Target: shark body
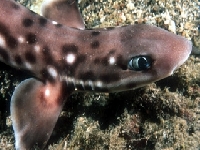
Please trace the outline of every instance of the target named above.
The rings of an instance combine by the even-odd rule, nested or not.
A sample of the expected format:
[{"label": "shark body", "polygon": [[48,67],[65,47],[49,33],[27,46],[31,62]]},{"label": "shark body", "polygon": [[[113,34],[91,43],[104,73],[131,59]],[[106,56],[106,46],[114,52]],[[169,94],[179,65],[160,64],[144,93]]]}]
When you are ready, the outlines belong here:
[{"label": "shark body", "polygon": [[[69,95],[75,91],[83,91],[112,92],[129,90],[137,88],[166,77],[172,74],[174,70],[184,63],[188,58],[192,48],[191,42],[184,38],[164,30],[160,28],[149,25],[130,25],[122,27],[88,30],[84,30],[84,25],[77,7],[77,2],[72,0],[67,2],[59,0],[49,1],[49,4],[45,3],[43,10],[44,17],[38,15],[12,0],[1,0],[0,7],[0,61],[1,61],[17,69],[29,71],[34,77],[26,80],[16,87],[11,100],[11,114],[16,141],[15,145],[17,149],[21,150],[30,149],[37,143],[40,147],[44,147],[50,136],[63,106]],[[68,11],[66,19],[71,17],[75,18],[67,21],[56,16],[64,9],[60,9],[54,14],[50,14],[51,6],[56,5],[57,7],[65,5]]]}]

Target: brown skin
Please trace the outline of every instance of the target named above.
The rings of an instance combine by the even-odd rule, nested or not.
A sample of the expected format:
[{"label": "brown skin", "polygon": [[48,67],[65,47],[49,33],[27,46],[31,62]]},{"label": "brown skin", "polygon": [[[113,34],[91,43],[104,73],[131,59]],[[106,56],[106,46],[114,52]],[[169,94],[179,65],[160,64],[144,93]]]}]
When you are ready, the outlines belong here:
[{"label": "brown skin", "polygon": [[[51,21],[32,13],[25,8],[9,0],[2,0],[0,4],[0,36],[1,40],[0,59],[3,62],[16,68],[28,70],[38,79],[30,79],[25,81],[17,87],[12,98],[11,114],[14,126],[17,148],[25,149],[32,147],[37,141],[42,147],[50,136],[59,114],[64,103],[64,97],[68,97],[76,87],[78,90],[112,91],[121,91],[139,87],[163,78],[169,75],[187,59],[191,51],[191,43],[187,40],[181,37],[168,32],[159,28],[148,25],[132,25],[124,27],[118,27],[111,30],[102,29],[90,30],[80,30],[58,25],[51,24]],[[134,56],[151,56],[152,64],[148,69],[141,71],[134,71],[126,66]],[[112,56],[116,62],[112,63],[109,60]],[[44,130],[42,124],[50,124]],[[33,119],[36,124],[31,124]],[[40,135],[41,139],[36,137]],[[10,17],[9,20],[5,18]],[[101,82],[99,86],[98,81]]]}]

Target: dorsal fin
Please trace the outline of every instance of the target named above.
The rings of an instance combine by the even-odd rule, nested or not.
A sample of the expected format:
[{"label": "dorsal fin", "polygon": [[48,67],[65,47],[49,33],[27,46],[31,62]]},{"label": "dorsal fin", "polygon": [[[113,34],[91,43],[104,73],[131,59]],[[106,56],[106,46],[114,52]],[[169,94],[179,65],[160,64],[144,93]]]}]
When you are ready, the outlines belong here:
[{"label": "dorsal fin", "polygon": [[41,14],[45,17],[49,19],[57,22],[61,24],[65,25],[69,27],[77,28],[82,30],[85,29],[84,21],[83,20],[78,8],[77,4],[77,0],[45,0],[42,4],[41,10]]}]

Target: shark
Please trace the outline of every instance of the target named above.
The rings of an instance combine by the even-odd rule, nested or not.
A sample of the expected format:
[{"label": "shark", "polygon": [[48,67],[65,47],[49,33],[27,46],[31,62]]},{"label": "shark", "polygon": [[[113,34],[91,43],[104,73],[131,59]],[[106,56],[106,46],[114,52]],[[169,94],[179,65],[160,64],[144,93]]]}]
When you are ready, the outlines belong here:
[{"label": "shark", "polygon": [[101,92],[115,92],[131,90],[141,87],[169,76],[187,60],[192,50],[192,43],[185,38],[155,26],[144,24],[137,24],[118,27],[113,27],[94,29],[89,30],[85,28],[84,22],[78,9],[77,1],[73,0],[45,0],[42,6],[42,16],[39,15],[26,8],[13,0],[1,0],[0,7],[0,61],[14,68],[27,71],[33,76],[21,82],[15,89],[11,99],[11,104],[10,108],[15,138],[15,149],[22,150],[32,149],[36,144],[42,149],[46,144],[53,130],[63,106],[70,95],[74,92],[84,91]]}]

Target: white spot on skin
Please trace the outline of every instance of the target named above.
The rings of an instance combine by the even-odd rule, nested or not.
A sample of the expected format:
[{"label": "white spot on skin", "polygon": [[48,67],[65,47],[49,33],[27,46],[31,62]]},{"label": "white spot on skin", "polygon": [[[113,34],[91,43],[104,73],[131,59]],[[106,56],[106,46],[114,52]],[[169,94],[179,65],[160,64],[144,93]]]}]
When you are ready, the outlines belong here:
[{"label": "white spot on skin", "polygon": [[0,36],[0,46],[2,47],[6,47],[6,45],[4,37],[1,35]]},{"label": "white spot on skin", "polygon": [[101,81],[96,81],[96,86],[98,87],[102,87],[102,85],[103,85]]},{"label": "white spot on skin", "polygon": [[53,21],[52,20],[52,24],[57,25],[58,23],[59,22]]},{"label": "white spot on skin", "polygon": [[26,62],[25,61],[25,66],[27,69],[31,69],[32,67],[30,63]]},{"label": "white spot on skin", "polygon": [[85,89],[84,82],[82,81],[80,81],[81,86],[82,84],[83,89]]},{"label": "white spot on skin", "polygon": [[35,45],[34,48],[35,51],[38,52],[40,51],[40,46],[39,45]]},{"label": "white spot on skin", "polygon": [[49,74],[54,78],[56,78],[58,75],[57,71],[54,69],[56,68],[50,67],[48,69]]},{"label": "white spot on skin", "polygon": [[66,63],[73,64],[74,63],[76,58],[74,54],[68,54],[65,58],[65,60],[68,62]]},{"label": "white spot on skin", "polygon": [[24,43],[25,41],[25,39],[21,36],[19,37],[18,38],[18,42],[20,43]]},{"label": "white spot on skin", "polygon": [[61,77],[61,79],[66,81],[67,85],[73,84],[75,87],[75,79],[74,78],[65,76],[66,77]]},{"label": "white spot on skin", "polygon": [[47,89],[45,91],[45,95],[47,98],[50,94],[50,91],[51,90]]},{"label": "white spot on skin", "polygon": [[90,87],[91,85],[92,90],[94,90],[94,86],[92,81],[89,81],[88,83]]},{"label": "white spot on skin", "polygon": [[115,58],[113,56],[109,58],[109,63],[110,65],[114,65],[115,63]]}]

